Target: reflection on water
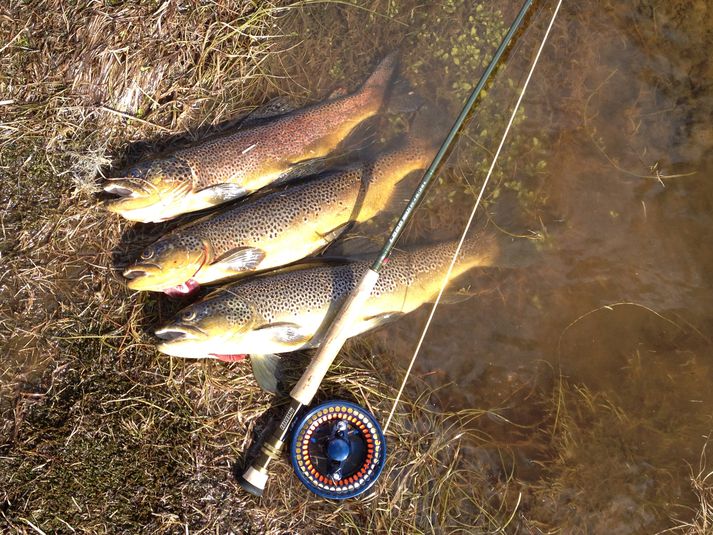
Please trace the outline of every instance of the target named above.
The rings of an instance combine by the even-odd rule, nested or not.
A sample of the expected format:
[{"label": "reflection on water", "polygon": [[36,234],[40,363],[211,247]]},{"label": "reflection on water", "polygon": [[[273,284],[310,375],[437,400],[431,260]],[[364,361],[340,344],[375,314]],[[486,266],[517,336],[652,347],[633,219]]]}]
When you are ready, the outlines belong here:
[{"label": "reflection on water", "polygon": [[[671,526],[671,517],[691,515],[671,504],[696,505],[688,480],[689,465],[696,466],[713,421],[711,337],[713,301],[711,236],[713,196],[710,149],[713,144],[713,66],[708,58],[712,39],[706,1],[649,1],[630,3],[604,2],[566,3],[524,103],[525,112],[502,159],[487,207],[488,217],[500,228],[522,236],[533,230],[545,236],[535,253],[518,267],[472,274],[460,282],[477,296],[440,309],[417,367],[436,385],[446,384],[444,405],[488,409],[492,416],[477,423],[500,446],[513,452],[515,475],[522,481],[524,526],[613,533],[649,532]],[[320,27],[328,27],[331,50],[339,50],[332,69],[339,70],[400,44],[405,50],[405,70],[421,91],[455,114],[464,95],[463,82],[475,81],[493,41],[518,6],[506,1],[485,8],[455,1],[429,7],[405,2],[391,2],[387,18],[361,16],[357,11],[311,11],[290,20],[303,46],[325,46]],[[467,184],[478,184],[498,139],[549,12],[546,8],[531,19],[532,29],[525,32],[466,133],[445,182],[433,191],[409,237],[455,236],[472,199]],[[373,335],[407,363],[426,314],[424,310]],[[350,17],[363,20],[358,30],[369,34],[369,54],[354,38]],[[294,78],[305,79],[286,59],[290,52],[281,55],[281,64]]]}]

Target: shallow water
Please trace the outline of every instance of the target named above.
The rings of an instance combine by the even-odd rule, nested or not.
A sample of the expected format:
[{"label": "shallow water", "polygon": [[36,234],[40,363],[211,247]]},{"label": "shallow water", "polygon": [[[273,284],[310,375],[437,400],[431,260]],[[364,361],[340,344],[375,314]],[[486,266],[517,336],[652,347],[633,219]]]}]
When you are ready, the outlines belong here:
[{"label": "shallow water", "polygon": [[[453,285],[471,297],[453,295],[439,309],[413,373],[439,389],[435,410],[472,409],[477,416],[472,425],[478,436],[459,450],[477,461],[486,477],[473,477],[474,497],[491,496],[511,520],[509,532],[652,533],[693,517],[698,506],[689,478],[698,471],[713,415],[711,331],[713,253],[710,249],[713,157],[710,9],[705,1],[642,0],[635,2],[567,2],[563,7],[487,193],[480,217],[501,239],[504,251],[513,245],[508,236],[542,237],[504,265],[467,274]],[[0,391],[12,391],[0,401],[5,426],[14,442],[28,399],[53,398],[34,419],[53,429],[48,440],[38,428],[39,445],[64,447],[59,456],[76,483],[98,466],[116,468],[116,481],[127,482],[124,466],[140,467],[129,492],[148,497],[142,511],[153,518],[164,488],[182,488],[188,478],[213,492],[220,477],[235,486],[223,461],[250,440],[240,407],[229,406],[237,418],[226,422],[230,443],[221,442],[223,430],[168,418],[166,438],[150,426],[157,418],[135,415],[147,430],[106,424],[132,447],[115,442],[87,457],[85,446],[96,443],[91,433],[74,435],[87,410],[90,429],[138,386],[149,396],[186,396],[179,376],[172,390],[163,383],[175,364],[155,355],[147,334],[181,305],[134,294],[120,312],[103,302],[102,285],[109,295],[123,287],[108,267],[117,260],[93,241],[110,220],[117,234],[124,223],[99,215],[85,228],[85,214],[74,207],[69,178],[46,169],[45,154],[30,147],[35,154],[2,158],[0,167],[31,176],[52,177],[58,206],[50,215],[23,223],[4,218],[2,252],[16,255],[48,242],[50,253],[29,256],[27,274],[3,273],[0,298],[14,320],[0,332],[0,342],[8,355],[0,368]],[[354,88],[383,54],[401,47],[404,75],[441,118],[430,133],[451,121],[519,6],[516,2],[377,0],[356,3],[314,2],[275,17],[260,81],[243,94],[243,81],[222,72],[226,89],[200,97],[175,123],[159,114],[146,117],[176,129],[211,122],[211,107],[231,106],[222,118],[239,114],[260,98],[287,94],[300,102],[328,95],[337,79]],[[449,163],[404,238],[411,243],[458,236],[554,5],[536,8],[463,135]],[[368,336],[405,371],[429,309],[425,308]],[[34,482],[52,451],[31,464],[22,449],[13,449],[12,466],[24,465],[27,494],[63,489],[62,469]],[[48,201],[35,181],[19,181],[17,215]],[[224,399],[231,397],[244,369],[180,363],[175,367],[188,374],[235,373]],[[191,455],[202,448],[185,445],[200,431],[209,437],[215,456],[210,474]],[[201,407],[204,398],[195,391],[196,399],[175,410],[222,420],[225,406]],[[356,230],[381,242],[389,217]],[[161,474],[175,448],[186,465],[164,480]],[[49,361],[64,361],[43,387],[34,386]],[[92,486],[81,488],[87,497],[115,496],[115,483],[111,478],[98,495]],[[168,509],[182,514],[195,506],[176,495]],[[55,378],[67,373],[70,387],[52,397]],[[43,281],[45,264],[58,267],[51,285]],[[128,129],[116,146],[146,136]],[[207,4],[199,7],[225,20],[233,16]],[[167,91],[170,106],[180,104],[186,93]],[[15,248],[13,230],[25,227],[25,241]],[[122,515],[137,516],[134,502],[126,499]],[[118,101],[130,112],[133,88]],[[215,510],[239,512],[244,507],[226,507],[222,496]],[[150,359],[162,368],[155,378],[146,370]],[[40,329],[17,330],[23,318]],[[83,377],[75,370],[89,367],[97,376]],[[143,489],[144,479],[156,480],[156,489]],[[125,344],[137,346],[121,363]],[[164,66],[144,73],[159,78]],[[10,503],[0,492],[2,514]],[[233,34],[233,26],[209,25]],[[153,15],[161,23],[164,6]],[[174,438],[176,421],[184,431]],[[142,88],[153,95],[154,82]]]},{"label": "shallow water", "polygon": [[[439,308],[415,369],[441,390],[443,408],[472,408],[490,411],[477,425],[514,456],[515,477],[526,483],[520,511],[550,528],[597,533],[648,533],[671,526],[673,516],[691,517],[679,506],[697,506],[687,478],[696,470],[713,421],[711,331],[713,253],[710,247],[713,197],[711,148],[713,144],[709,9],[706,2],[565,3],[523,103],[524,111],[502,156],[483,211],[498,228],[518,236],[539,233],[545,237],[513,266],[469,274],[455,286],[468,288],[473,298]],[[365,16],[364,31],[375,49],[386,50],[398,43],[406,49],[405,72],[418,89],[455,117],[469,79],[492,50],[486,46],[519,6],[505,1],[482,8],[455,1],[427,7],[391,1],[384,18]],[[549,6],[536,12],[465,133],[443,182],[434,189],[407,239],[457,236],[473,198],[461,181],[479,185],[504,128],[505,122],[551,11]],[[425,309],[373,335],[407,365],[427,313]],[[320,46],[324,25],[351,24],[336,17],[360,17],[356,13],[311,9],[291,19],[302,46]],[[367,54],[358,43],[331,42],[336,67]],[[483,56],[466,65],[468,37],[462,29],[484,21],[492,26],[473,37]],[[281,58],[282,66],[290,64],[288,51]]]}]

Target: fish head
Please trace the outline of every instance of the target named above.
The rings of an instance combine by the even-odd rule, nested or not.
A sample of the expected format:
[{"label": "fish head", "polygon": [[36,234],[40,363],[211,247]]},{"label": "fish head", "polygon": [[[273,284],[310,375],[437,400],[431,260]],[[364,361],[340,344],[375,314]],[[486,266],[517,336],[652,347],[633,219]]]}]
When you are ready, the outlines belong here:
[{"label": "fish head", "polygon": [[124,177],[107,179],[103,187],[104,191],[118,196],[105,202],[105,206],[109,211],[117,213],[130,220],[144,222],[157,222],[164,221],[180,213],[178,206],[183,198],[192,190],[192,169],[188,163],[178,158],[171,157],[140,163],[131,168]]},{"label": "fish head", "polygon": [[210,358],[222,355],[244,353],[239,346],[243,335],[252,331],[257,319],[254,309],[249,303],[241,299],[229,289],[220,291],[217,296],[210,296],[181,310],[172,322],[154,332],[163,342],[158,345],[158,351],[173,356],[185,358]]},{"label": "fish head", "polygon": [[123,276],[128,280],[127,284],[130,289],[141,291],[168,291],[176,287],[180,287],[192,279],[207,261],[209,254],[209,247],[201,240],[193,236],[179,234],[167,236],[150,245],[144,249],[139,259],[123,272]]}]

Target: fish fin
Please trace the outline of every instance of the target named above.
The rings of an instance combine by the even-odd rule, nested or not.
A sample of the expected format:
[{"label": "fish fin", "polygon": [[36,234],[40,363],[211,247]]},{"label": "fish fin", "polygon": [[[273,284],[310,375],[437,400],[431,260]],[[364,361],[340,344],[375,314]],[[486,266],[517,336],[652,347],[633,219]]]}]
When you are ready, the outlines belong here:
[{"label": "fish fin", "polygon": [[[378,238],[363,235],[356,229],[354,232],[349,234],[343,233],[341,239],[332,242],[324,247],[323,251],[317,259],[320,260],[326,260],[331,259],[332,262],[352,262],[356,260],[361,260],[373,257],[374,250],[382,246]],[[327,250],[327,254],[323,253]]]},{"label": "fish fin", "polygon": [[[440,300],[440,304],[445,304],[450,305],[459,304],[469,300],[477,295],[477,293],[464,289],[458,290],[445,291],[442,295]],[[432,298],[427,300],[426,302],[431,304],[435,302],[437,295],[434,295]]]},{"label": "fish fin", "polygon": [[416,91],[406,79],[398,79],[392,85],[387,96],[386,107],[386,112],[390,114],[399,114],[414,113],[421,109],[425,101]]},{"label": "fish fin", "polygon": [[247,191],[243,188],[235,184],[224,183],[205,188],[195,193],[195,196],[209,205],[217,205],[246,195]]},{"label": "fish fin", "polygon": [[265,252],[261,249],[253,247],[239,247],[228,252],[214,261],[211,265],[216,265],[220,264],[220,267],[235,272],[251,271],[255,270],[265,257]]},{"label": "fish fin", "polygon": [[534,231],[531,238],[516,238],[506,237],[498,240],[498,251],[497,258],[494,263],[497,267],[504,268],[522,268],[531,266],[538,260],[538,256],[542,253],[542,248],[547,246],[543,235]]},{"label": "fish fin", "polygon": [[424,174],[424,169],[421,169],[412,171],[400,179],[394,186],[389,203],[393,208],[391,209],[401,209],[406,206],[413,196],[417,185],[417,180],[420,180]]},{"label": "fish fin", "polygon": [[362,86],[361,91],[373,91],[382,96],[385,94],[398,68],[400,56],[399,52],[392,52],[382,59],[376,68]]},{"label": "fish fin", "polygon": [[348,221],[323,234],[319,234],[321,238],[325,240],[328,244],[334,241],[350,227],[355,223],[352,221]]},{"label": "fish fin", "polygon": [[249,355],[243,354],[210,354],[213,356],[219,361],[224,362],[238,362],[243,360]]},{"label": "fish fin", "polygon": [[434,156],[451,126],[440,108],[425,101],[411,117],[408,123],[407,134],[404,139],[407,146],[417,147],[426,152]]},{"label": "fish fin", "polygon": [[276,97],[268,102],[267,104],[258,107],[245,116],[241,123],[241,126],[254,126],[259,123],[263,122],[267,119],[274,118],[278,116],[287,114],[295,109],[295,107],[286,97]]},{"label": "fish fin", "polygon": [[403,316],[405,314],[401,311],[390,311],[366,317],[363,321],[365,327],[364,331],[373,329],[385,323],[393,321]]},{"label": "fish fin", "polygon": [[395,114],[416,112],[422,105],[424,101],[407,81],[396,76],[399,64],[400,55],[398,51],[389,54],[384,58],[363,85],[361,91],[372,92],[382,103],[382,107],[386,112]]},{"label": "fish fin", "polygon": [[306,176],[319,174],[327,169],[327,158],[311,158],[291,164],[288,170],[280,176],[271,184],[272,186],[279,185],[297,178],[301,178]]},{"label": "fish fin", "polygon": [[301,326],[295,323],[287,322],[275,322],[277,323],[266,324],[257,328],[256,330],[266,331],[272,336],[275,341],[286,344],[292,344],[296,345],[301,344],[309,340],[310,336],[300,331]]},{"label": "fish fin", "polygon": [[264,390],[273,394],[278,392],[278,384],[281,380],[281,376],[279,366],[281,359],[278,355],[272,354],[259,354],[250,356],[250,360],[254,377],[259,386]]},{"label": "fish fin", "polygon": [[355,223],[363,223],[376,217],[385,215],[390,217],[394,214],[399,213],[405,208],[411,199],[417,186],[417,180],[423,176],[423,169],[418,170],[413,170],[398,180],[392,187],[391,191],[387,192],[380,188],[378,183],[372,189],[372,184],[368,184],[364,196],[363,201],[354,209],[354,213],[351,216]]},{"label": "fish fin", "polygon": [[341,98],[347,95],[348,93],[347,89],[344,87],[338,87],[329,94],[328,99],[331,100]]}]

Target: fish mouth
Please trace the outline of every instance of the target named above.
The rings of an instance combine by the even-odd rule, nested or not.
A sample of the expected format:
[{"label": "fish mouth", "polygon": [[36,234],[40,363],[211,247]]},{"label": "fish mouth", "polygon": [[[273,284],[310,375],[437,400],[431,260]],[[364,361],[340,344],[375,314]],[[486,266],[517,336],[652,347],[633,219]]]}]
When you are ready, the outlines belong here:
[{"label": "fish mouth", "polygon": [[133,193],[104,201],[104,206],[108,211],[122,215],[124,215],[127,219],[131,219],[139,221],[144,221],[139,217],[132,217],[132,212],[151,207],[159,202],[152,198],[137,192]]},{"label": "fish mouth", "polygon": [[140,264],[136,264],[127,268],[122,274],[122,276],[130,280],[135,280],[161,271],[161,266],[156,264],[146,263],[142,263]]},{"label": "fish mouth", "polygon": [[107,180],[103,187],[104,192],[118,196],[119,199],[113,199],[116,200],[141,197],[149,195],[149,183],[145,180],[123,177],[125,178],[112,178]]},{"label": "fish mouth", "polygon": [[159,338],[165,341],[162,345],[168,344],[181,341],[202,339],[207,337],[207,335],[204,331],[197,327],[187,325],[177,324],[175,325],[170,325],[156,330],[155,335]]},{"label": "fish mouth", "polygon": [[122,274],[126,281],[129,289],[137,291],[163,291],[161,273],[162,275],[162,268],[160,265],[151,263],[139,263],[130,266],[124,270]]},{"label": "fish mouth", "polygon": [[129,220],[147,223],[152,222],[161,222],[174,217],[183,212],[179,209],[181,201],[191,190],[193,185],[188,181],[177,183],[165,180],[158,184],[139,178],[116,178],[107,180],[103,186],[103,191],[116,196],[104,201],[104,207],[109,211],[120,215]]},{"label": "fish mouth", "polygon": [[137,178],[113,178],[107,180],[103,186],[103,191],[116,197],[104,201],[104,205],[107,210],[123,215],[132,220],[132,211],[138,211],[149,208],[160,202],[161,191],[153,184],[143,179]]}]

